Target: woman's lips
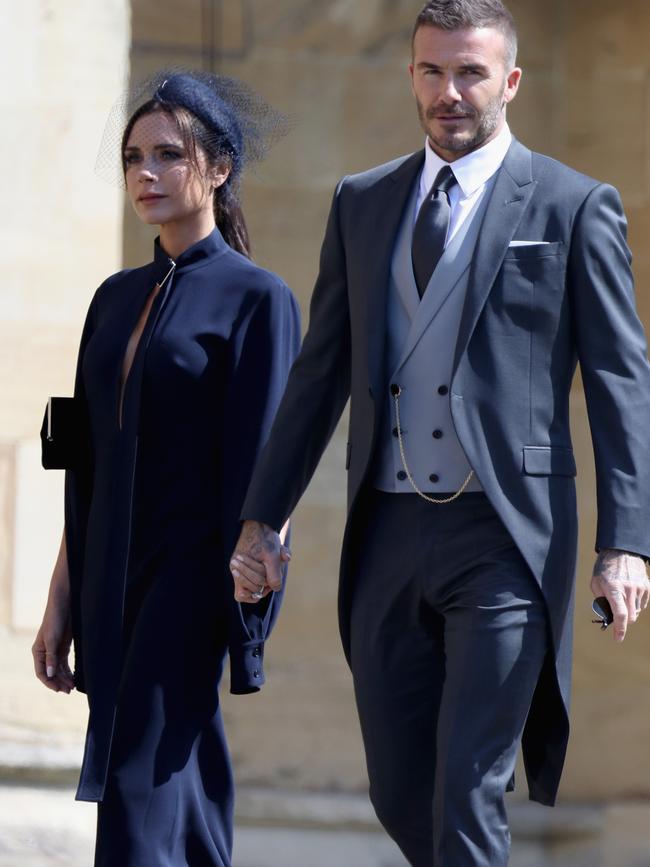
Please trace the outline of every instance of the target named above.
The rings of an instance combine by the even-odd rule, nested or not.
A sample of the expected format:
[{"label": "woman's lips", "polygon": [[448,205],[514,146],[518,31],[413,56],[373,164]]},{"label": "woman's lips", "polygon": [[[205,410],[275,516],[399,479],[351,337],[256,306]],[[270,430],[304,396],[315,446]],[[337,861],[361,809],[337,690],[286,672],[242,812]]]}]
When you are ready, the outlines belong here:
[{"label": "woman's lips", "polygon": [[139,197],[138,201],[148,204],[158,201],[166,197],[161,194],[147,194]]}]

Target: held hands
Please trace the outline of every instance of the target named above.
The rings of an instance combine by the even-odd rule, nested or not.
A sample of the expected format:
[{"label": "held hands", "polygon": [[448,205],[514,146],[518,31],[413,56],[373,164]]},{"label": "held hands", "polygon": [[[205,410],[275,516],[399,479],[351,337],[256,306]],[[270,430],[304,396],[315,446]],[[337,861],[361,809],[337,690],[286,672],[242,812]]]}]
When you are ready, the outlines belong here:
[{"label": "held hands", "polygon": [[623,642],[629,624],[636,622],[640,613],[646,608],[650,599],[650,582],[647,577],[645,562],[640,556],[614,549],[604,549],[599,554],[595,564],[590,586],[594,596],[605,596],[609,602],[614,616],[614,636],[616,641]]},{"label": "held hands", "polygon": [[267,525],[253,521],[245,521],[237,544],[230,561],[231,572],[235,583],[235,599],[240,602],[249,603],[256,603],[271,592],[276,592],[282,589],[282,565],[291,559],[290,550],[283,544],[288,528],[288,521],[280,535]]},{"label": "held hands", "polygon": [[51,593],[43,619],[32,648],[32,652],[36,676],[46,687],[56,692],[64,692],[68,695],[74,688],[74,681],[68,660],[72,638],[70,619],[69,600],[66,592]]}]

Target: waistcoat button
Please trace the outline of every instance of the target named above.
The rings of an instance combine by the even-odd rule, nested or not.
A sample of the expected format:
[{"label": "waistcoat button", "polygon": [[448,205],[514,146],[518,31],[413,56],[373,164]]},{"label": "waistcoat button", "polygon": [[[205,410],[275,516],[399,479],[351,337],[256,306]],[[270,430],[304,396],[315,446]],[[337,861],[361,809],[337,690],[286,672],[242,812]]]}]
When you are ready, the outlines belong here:
[{"label": "waistcoat button", "polygon": [[405,471],[404,470],[400,470],[397,474],[397,479],[400,481],[404,481],[407,479],[407,475]]},{"label": "waistcoat button", "polygon": [[433,483],[438,483],[439,481],[439,475],[434,473],[429,476],[429,480]]},{"label": "waistcoat button", "polygon": [[449,390],[447,385],[440,385],[438,389],[438,394],[442,396],[443,396],[447,395]]},{"label": "waistcoat button", "polygon": [[437,429],[433,431],[432,435],[434,439],[439,439],[443,437],[443,432],[439,429]]}]

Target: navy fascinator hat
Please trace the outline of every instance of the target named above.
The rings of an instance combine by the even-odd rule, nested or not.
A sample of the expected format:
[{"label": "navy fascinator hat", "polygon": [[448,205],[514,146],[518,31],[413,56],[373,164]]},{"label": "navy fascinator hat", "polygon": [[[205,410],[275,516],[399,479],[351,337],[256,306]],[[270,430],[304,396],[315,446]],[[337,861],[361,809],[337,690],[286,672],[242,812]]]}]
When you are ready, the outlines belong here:
[{"label": "navy fascinator hat", "polygon": [[250,163],[262,160],[271,146],[288,132],[291,124],[288,117],[270,106],[263,98],[244,82],[224,75],[182,69],[161,70],[150,78],[136,85],[113,106],[107,122],[95,167],[96,174],[109,182],[124,187],[122,156],[122,139],[131,119],[138,111],[151,103],[159,103],[162,108],[185,110],[202,128],[199,140],[209,143],[211,151],[228,156],[231,168],[228,186],[237,184],[244,168]]}]

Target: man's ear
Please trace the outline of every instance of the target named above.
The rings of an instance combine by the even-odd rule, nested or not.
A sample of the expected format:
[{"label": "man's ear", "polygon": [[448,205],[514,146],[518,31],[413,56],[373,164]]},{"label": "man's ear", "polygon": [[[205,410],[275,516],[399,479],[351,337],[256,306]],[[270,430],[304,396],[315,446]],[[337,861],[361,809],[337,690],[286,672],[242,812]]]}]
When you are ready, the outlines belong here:
[{"label": "man's ear", "polygon": [[506,85],[504,91],[504,104],[507,104],[513,100],[517,94],[519,85],[523,74],[522,68],[514,67],[506,78]]}]

